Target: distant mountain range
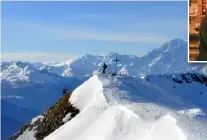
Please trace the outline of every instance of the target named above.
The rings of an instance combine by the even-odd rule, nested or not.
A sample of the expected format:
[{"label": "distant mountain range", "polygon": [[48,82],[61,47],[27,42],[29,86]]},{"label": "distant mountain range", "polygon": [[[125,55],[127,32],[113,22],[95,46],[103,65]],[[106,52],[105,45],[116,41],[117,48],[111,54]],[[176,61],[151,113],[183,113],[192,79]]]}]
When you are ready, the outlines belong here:
[{"label": "distant mountain range", "polygon": [[159,48],[153,50],[145,55],[141,57],[136,56],[132,55],[126,55],[115,53],[114,52],[110,53],[105,56],[100,56],[92,55],[88,54],[82,57],[75,60],[68,60],[64,62],[56,63],[24,63],[19,61],[17,62],[3,62],[1,65],[2,70],[1,75],[2,80],[11,81],[9,82],[16,81],[54,81],[57,79],[61,79],[61,77],[74,77],[79,79],[82,78],[87,77],[92,75],[94,71],[101,71],[102,67],[101,67],[104,62],[108,65],[107,72],[115,72],[115,64],[114,60],[116,56],[119,60],[117,69],[119,74],[125,74],[131,76],[136,76],[154,74],[165,74],[180,73],[196,71],[203,74],[206,68],[207,70],[206,65],[202,64],[189,64],[187,61],[187,42],[180,39],[175,39],[165,43]]},{"label": "distant mountain range", "polygon": [[2,63],[1,66],[2,91],[2,93],[1,98],[9,102],[17,105],[21,107],[24,107],[32,109],[41,112],[45,110],[48,106],[52,104],[58,99],[62,96],[62,88],[67,86],[69,90],[70,91],[71,91],[77,86],[81,83],[81,81],[75,78],[71,77],[63,77],[58,75],[54,73],[49,72],[47,69],[44,69],[40,70],[36,68],[36,66],[30,63],[25,63],[18,61],[19,62]]}]

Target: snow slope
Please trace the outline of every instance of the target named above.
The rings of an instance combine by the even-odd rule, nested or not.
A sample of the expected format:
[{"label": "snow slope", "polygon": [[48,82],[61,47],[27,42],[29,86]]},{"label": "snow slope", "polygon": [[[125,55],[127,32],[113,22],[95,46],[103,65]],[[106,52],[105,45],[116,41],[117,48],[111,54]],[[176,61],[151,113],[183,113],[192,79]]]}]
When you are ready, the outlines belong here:
[{"label": "snow slope", "polygon": [[[202,140],[207,138],[206,132],[206,123],[202,122],[205,125],[201,125],[193,118],[190,119],[185,116],[186,115],[176,111],[183,109],[198,107],[196,105],[175,95],[168,91],[163,90],[144,79],[128,77],[121,77],[99,76],[95,75],[85,82],[74,91],[69,101],[81,111],[76,117],[69,121],[45,138],[45,140],[59,140],[57,139],[65,140],[69,138],[72,140],[129,140],[137,139],[144,140],[188,140]],[[187,122],[191,121],[191,127]],[[194,130],[193,125],[199,132]],[[202,104],[204,108],[206,104]],[[197,85],[198,88],[201,85]],[[193,92],[188,94],[194,94]],[[202,114],[206,117],[204,113]]]},{"label": "snow slope", "polygon": [[[188,73],[184,74],[179,74],[160,76],[153,75],[147,76],[147,78],[151,84],[157,87],[162,88],[162,90],[166,91],[172,95],[178,96],[181,99],[191,103],[192,104],[197,107],[205,110],[207,107],[207,101],[206,103],[207,95],[207,79],[204,75],[200,74],[197,74]],[[182,107],[181,104],[180,107]]]}]

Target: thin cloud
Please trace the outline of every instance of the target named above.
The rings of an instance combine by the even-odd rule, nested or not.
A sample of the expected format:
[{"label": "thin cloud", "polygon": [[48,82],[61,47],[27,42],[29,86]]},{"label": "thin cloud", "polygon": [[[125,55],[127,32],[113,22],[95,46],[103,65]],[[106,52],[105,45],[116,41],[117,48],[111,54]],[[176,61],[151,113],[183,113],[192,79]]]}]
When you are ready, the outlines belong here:
[{"label": "thin cloud", "polygon": [[75,55],[67,53],[63,53],[49,52],[4,52],[2,53],[1,54],[1,58],[3,62],[6,61],[17,61],[21,60],[19,61],[30,62],[42,62],[51,61],[58,62],[70,59],[75,59],[76,57]]},{"label": "thin cloud", "polygon": [[159,21],[148,20],[148,22],[144,21],[146,22],[142,22],[138,21],[137,22],[134,26],[139,27],[149,27],[148,30],[152,30],[153,29],[155,31],[159,30],[160,31],[166,31],[174,29],[174,30],[178,32],[182,32],[187,34],[188,24],[187,20],[185,19],[176,19],[172,20],[162,20],[162,23],[158,22]]},{"label": "thin cloud", "polygon": [[153,44],[158,43],[160,44],[172,38],[166,36],[152,33],[147,33],[123,32],[119,31],[119,32],[103,30],[83,29],[77,28],[57,27],[49,25],[38,24],[29,22],[21,22],[8,20],[4,22],[9,22],[13,24],[11,25],[17,26],[19,26],[15,28],[23,29],[32,32],[38,33],[42,36],[43,35],[52,39],[65,40],[84,40],[103,41],[123,42],[134,43],[148,43]]},{"label": "thin cloud", "polygon": [[162,43],[165,41],[171,39],[169,38],[164,36],[153,34],[145,33],[141,34],[131,33],[122,33],[114,32],[96,31],[78,30],[68,30],[70,31],[66,31],[62,32],[61,36],[59,36],[59,39],[70,40],[87,40],[104,41],[109,41],[120,42],[137,43],[149,43],[153,44],[158,43]]}]

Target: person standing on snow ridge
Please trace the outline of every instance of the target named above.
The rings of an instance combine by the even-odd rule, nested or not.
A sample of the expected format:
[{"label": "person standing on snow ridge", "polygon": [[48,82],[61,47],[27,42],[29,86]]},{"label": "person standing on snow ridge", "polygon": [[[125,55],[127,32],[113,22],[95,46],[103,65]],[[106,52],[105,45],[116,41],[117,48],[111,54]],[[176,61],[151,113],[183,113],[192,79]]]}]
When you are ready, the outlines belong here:
[{"label": "person standing on snow ridge", "polygon": [[206,15],[201,24],[200,29],[200,38],[199,51],[199,55],[197,59],[197,61],[207,61],[207,15]]},{"label": "person standing on snow ridge", "polygon": [[103,72],[105,75],[105,71],[107,67],[107,66],[104,62],[103,67]]},{"label": "person standing on snow ridge", "polygon": [[63,96],[67,95],[67,92],[68,90],[66,86],[64,89],[63,87]]}]

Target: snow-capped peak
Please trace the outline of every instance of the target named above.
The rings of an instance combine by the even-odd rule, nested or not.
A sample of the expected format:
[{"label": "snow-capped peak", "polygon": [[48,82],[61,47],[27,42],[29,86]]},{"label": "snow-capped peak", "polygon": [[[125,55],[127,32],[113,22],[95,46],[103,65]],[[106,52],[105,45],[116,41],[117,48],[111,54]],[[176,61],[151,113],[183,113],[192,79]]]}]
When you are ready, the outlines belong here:
[{"label": "snow-capped peak", "polygon": [[[101,71],[103,63],[106,63],[108,66],[106,70],[109,74],[115,72],[116,68],[116,64],[114,60],[116,59],[121,60],[117,62],[117,71],[124,70],[131,76],[138,76],[141,74],[147,75],[152,74],[161,74],[182,73],[187,72],[197,68],[198,70],[198,66],[187,64],[187,42],[181,39],[177,38],[172,40],[165,42],[162,46],[151,51],[144,56],[138,57],[134,55],[124,54],[120,54],[113,52],[106,54],[105,56],[93,55],[88,54],[82,57],[74,59],[75,60],[70,59],[59,63],[45,64],[33,64],[38,70],[47,69],[50,73],[54,73],[66,77],[72,77],[81,78],[87,76],[91,76],[94,71]],[[204,72],[201,69],[200,72]],[[33,67],[32,65],[29,66]]]},{"label": "snow-capped peak", "polygon": [[13,83],[13,82],[24,81],[41,82],[52,81],[57,78],[61,78],[55,74],[50,73],[49,71],[45,69],[39,70],[33,65],[29,63],[19,61],[15,62],[13,61],[9,63],[3,63],[1,66],[1,78],[3,81],[7,81]]}]

